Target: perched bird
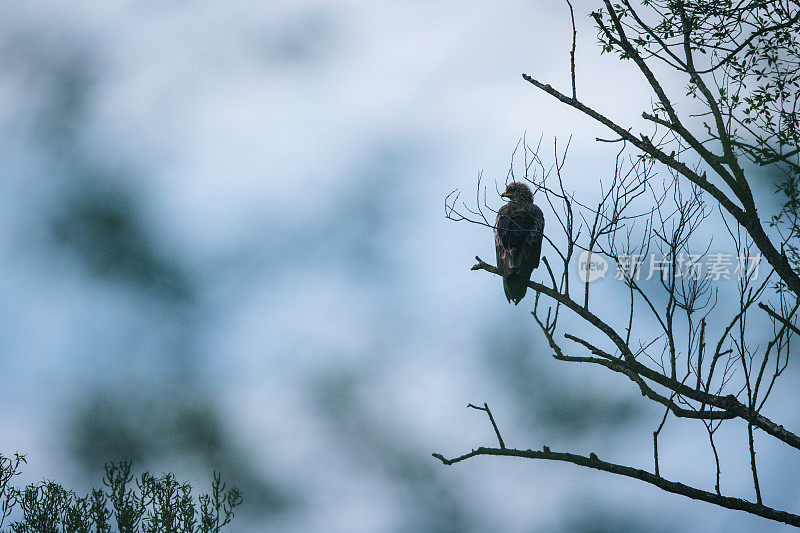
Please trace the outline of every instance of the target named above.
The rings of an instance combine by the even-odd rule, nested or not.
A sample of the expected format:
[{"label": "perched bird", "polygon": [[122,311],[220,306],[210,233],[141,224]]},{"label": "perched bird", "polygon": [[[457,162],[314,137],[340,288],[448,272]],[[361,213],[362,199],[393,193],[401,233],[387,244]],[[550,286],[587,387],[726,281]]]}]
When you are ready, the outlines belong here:
[{"label": "perched bird", "polygon": [[508,301],[518,304],[525,295],[532,271],[539,266],[544,226],[544,218],[541,209],[533,203],[533,194],[526,184],[512,181],[501,196],[509,201],[498,210],[495,227],[495,238],[497,261],[497,267],[503,278],[504,291]]}]

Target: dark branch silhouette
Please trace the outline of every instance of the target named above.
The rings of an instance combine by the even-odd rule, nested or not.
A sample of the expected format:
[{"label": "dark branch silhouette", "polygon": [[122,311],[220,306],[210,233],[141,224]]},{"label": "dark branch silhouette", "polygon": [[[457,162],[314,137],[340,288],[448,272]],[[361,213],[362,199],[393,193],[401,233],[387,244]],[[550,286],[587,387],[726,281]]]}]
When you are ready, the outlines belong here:
[{"label": "dark branch silhouette", "polygon": [[[595,140],[619,146],[609,177],[601,178],[595,199],[578,198],[570,189],[566,168],[567,148],[554,141],[551,164],[540,155],[542,139],[532,148],[524,137],[515,148],[506,181],[527,182],[548,222],[543,237],[543,281],[530,281],[527,285],[534,293],[532,316],[557,361],[594,365],[627,377],[644,399],[660,404],[663,413],[653,422],[653,472],[573,454],[506,448],[488,405],[483,407],[491,421],[501,448],[482,447],[450,460],[436,453],[435,457],[449,465],[483,454],[564,461],[642,480],[670,492],[800,527],[799,515],[765,506],[757,455],[756,430],[800,451],[800,437],[764,412],[789,361],[798,328],[795,315],[800,306],[800,12],[800,3],[771,0],[733,3],[698,0],[650,0],[635,8],[629,0],[616,4],[603,0],[591,15],[604,53],[615,54],[641,76],[651,93],[652,107],[641,112],[645,128],[617,121],[578,98],[575,59],[576,30],[573,5],[567,0],[573,32],[569,60],[571,90],[561,91],[525,73],[523,77],[528,83],[613,131],[613,138]],[[659,460],[663,427],[670,418],[703,425],[713,457],[714,493],[665,479]],[[723,494],[722,463],[715,438],[722,424],[741,423],[755,502]],[[464,203],[456,190],[445,199],[445,217],[494,228],[484,213],[495,210],[479,175],[474,207]],[[603,275],[608,267],[616,268],[615,279],[626,305],[611,310],[592,299],[592,267]],[[783,204],[756,197],[754,163],[785,177],[776,184]],[[652,63],[682,76],[689,93],[671,94]],[[497,268],[477,258],[472,269],[500,275]],[[686,98],[703,107],[699,114],[682,113]],[[582,280],[576,290],[574,274]]]}]

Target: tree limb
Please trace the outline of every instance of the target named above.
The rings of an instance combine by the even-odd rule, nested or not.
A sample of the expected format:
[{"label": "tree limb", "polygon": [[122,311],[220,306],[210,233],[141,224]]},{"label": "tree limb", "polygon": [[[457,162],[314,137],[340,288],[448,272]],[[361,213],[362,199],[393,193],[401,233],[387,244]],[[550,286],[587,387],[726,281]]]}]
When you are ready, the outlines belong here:
[{"label": "tree limb", "polygon": [[714,504],[728,509],[739,510],[765,518],[794,526],[800,528],[800,516],[735,497],[723,496],[667,479],[644,470],[600,460],[594,453],[586,456],[563,452],[554,452],[545,446],[542,451],[482,447],[460,456],[449,459],[438,453],[431,454],[445,465],[452,465],[470,458],[483,455],[490,456],[503,456],[560,461],[566,462],[639,480],[653,485],[665,491]]},{"label": "tree limb", "polygon": [[659,149],[645,136],[638,137],[598,112],[577,100],[567,96],[552,87],[537,80],[526,74],[522,74],[525,80],[559,100],[591,117],[617,133],[621,138],[630,142],[640,150],[679,173],[708,193],[717,200],[724,209],[729,212],[740,225],[747,229],[753,241],[778,275],[796,295],[800,295],[800,277],[785,257],[774,246],[764,230],[754,208],[747,211],[732,202],[725,193],[708,180],[705,174],[699,175],[685,164]]},{"label": "tree limb", "polygon": [[[721,396],[698,390],[662,374],[637,361],[627,345],[611,326],[567,296],[537,282],[529,281],[528,287],[554,299],[580,316],[608,336],[620,350],[624,357],[616,360],[624,363],[629,370],[664,387],[690,399],[719,408],[735,416],[751,423],[756,427],[796,449],[800,450],[800,436],[771,421],[771,420],[738,401],[734,395]],[[498,269],[476,256],[478,263],[472,266],[470,270],[483,270],[500,276]]]}]

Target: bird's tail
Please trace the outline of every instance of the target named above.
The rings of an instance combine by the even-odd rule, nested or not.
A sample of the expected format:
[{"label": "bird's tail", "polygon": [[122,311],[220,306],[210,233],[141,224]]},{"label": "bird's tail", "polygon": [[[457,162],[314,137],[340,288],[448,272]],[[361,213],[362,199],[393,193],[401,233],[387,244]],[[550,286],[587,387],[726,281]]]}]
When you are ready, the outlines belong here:
[{"label": "bird's tail", "polygon": [[517,276],[510,275],[504,277],[503,280],[504,291],[508,301],[513,301],[517,305],[524,297],[527,291],[527,280]]}]

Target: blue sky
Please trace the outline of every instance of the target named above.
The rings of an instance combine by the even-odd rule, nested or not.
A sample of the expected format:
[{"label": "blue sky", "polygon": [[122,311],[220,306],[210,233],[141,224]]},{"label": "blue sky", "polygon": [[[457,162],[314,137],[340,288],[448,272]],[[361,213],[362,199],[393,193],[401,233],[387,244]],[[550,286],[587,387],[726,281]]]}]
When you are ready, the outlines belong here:
[{"label": "blue sky", "polygon": [[[593,141],[607,132],[523,82],[522,71],[567,90],[570,37],[567,7],[557,2],[347,2],[73,2],[3,2],[0,29],[0,292],[0,351],[3,363],[0,453],[27,452],[26,480],[52,477],[82,488],[95,483],[109,454],[127,453],[143,468],[171,471],[204,487],[214,467],[252,496],[231,530],[376,531],[470,528],[515,531],[654,529],[694,530],[699,522],[714,530],[742,531],[771,524],[570,465],[482,458],[444,469],[429,454],[454,455],[493,440],[490,425],[465,404],[488,402],[512,446],[595,453],[619,462],[650,467],[652,430],[660,415],[625,379],[553,361],[526,305],[507,306],[497,277],[468,271],[474,255],[493,259],[493,240],[488,228],[445,220],[443,198],[456,187],[471,192],[479,171],[488,180],[503,180],[516,142],[526,132],[551,150],[552,139],[573,136],[566,173],[569,186],[582,195],[597,194],[598,177],[612,173],[615,148]],[[578,25],[578,95],[621,122],[635,125],[650,99],[640,81],[611,56],[600,56],[587,15],[591,2],[575,2]],[[713,472],[702,432],[689,424],[668,424],[662,446],[662,473],[713,489]],[[774,505],[796,506],[800,489],[783,452],[767,441],[759,457]],[[736,495],[751,497],[746,469],[726,468],[723,486]],[[747,434],[738,426],[720,437],[735,464]],[[797,407],[781,401],[790,422],[800,420]]]}]

